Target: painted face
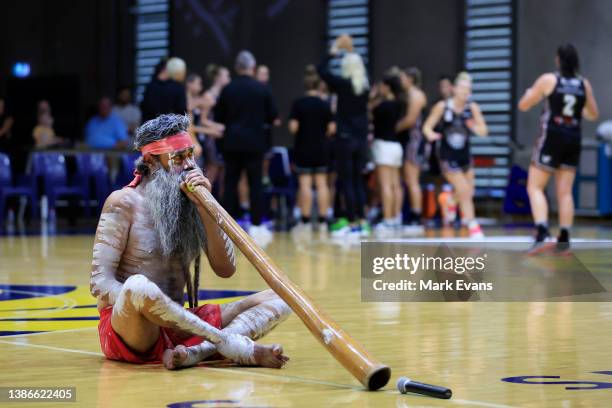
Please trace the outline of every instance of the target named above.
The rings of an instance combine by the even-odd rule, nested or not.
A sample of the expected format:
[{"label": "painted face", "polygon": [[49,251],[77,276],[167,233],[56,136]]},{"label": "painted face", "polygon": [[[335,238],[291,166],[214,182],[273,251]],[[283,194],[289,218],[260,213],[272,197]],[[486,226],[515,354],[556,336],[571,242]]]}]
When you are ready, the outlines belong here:
[{"label": "painted face", "polygon": [[169,172],[175,174],[179,174],[184,171],[188,171],[197,168],[194,155],[194,147],[192,146],[185,149],[180,150],[171,152],[167,154],[163,154],[159,156],[162,166]]}]

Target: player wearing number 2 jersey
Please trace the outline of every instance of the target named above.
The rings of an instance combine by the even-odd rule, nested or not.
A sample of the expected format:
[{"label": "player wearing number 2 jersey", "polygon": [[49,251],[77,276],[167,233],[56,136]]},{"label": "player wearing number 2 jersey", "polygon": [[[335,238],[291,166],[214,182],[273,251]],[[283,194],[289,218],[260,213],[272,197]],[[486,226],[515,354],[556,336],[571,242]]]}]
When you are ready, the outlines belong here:
[{"label": "player wearing number 2 jersey", "polygon": [[569,248],[569,230],[573,224],[574,208],[572,189],[581,149],[581,121],[583,117],[588,120],[597,120],[598,110],[589,81],[578,74],[579,62],[577,51],[573,45],[568,44],[558,47],[556,61],[559,72],[542,74],[536,81],[531,88],[527,89],[518,106],[521,111],[527,111],[544,99],[545,104],[541,120],[541,132],[536,142],[528,177],[528,192],[536,229],[535,243],[530,250],[531,254],[539,253],[549,248],[545,243],[550,236],[548,228],[548,206],[544,190],[551,175],[555,175],[559,215],[560,232],[556,247],[556,252],[567,252]]}]

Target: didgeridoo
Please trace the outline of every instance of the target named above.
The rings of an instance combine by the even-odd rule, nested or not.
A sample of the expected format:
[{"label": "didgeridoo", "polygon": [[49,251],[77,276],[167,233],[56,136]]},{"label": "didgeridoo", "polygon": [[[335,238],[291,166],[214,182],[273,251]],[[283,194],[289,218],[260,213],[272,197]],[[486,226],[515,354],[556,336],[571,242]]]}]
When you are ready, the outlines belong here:
[{"label": "didgeridoo", "polygon": [[369,390],[376,390],[386,385],[392,372],[389,367],[379,362],[356,341],[340,328],[326,313],[319,309],[304,291],[294,283],[290,279],[235,221],[216,200],[206,188],[198,186],[193,193],[198,200],[206,210],[257,270],[269,286],[286,302],[296,315],[300,318],[310,331],[332,355],[339,362],[358,380]]}]

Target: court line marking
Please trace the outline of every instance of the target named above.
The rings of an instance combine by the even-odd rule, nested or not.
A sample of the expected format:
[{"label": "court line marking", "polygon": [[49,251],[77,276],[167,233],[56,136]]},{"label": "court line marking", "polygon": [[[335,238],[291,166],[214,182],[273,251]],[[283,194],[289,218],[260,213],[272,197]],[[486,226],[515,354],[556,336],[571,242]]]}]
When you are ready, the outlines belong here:
[{"label": "court line marking", "polygon": [[[311,240],[306,246],[305,241],[297,240],[293,242],[297,251],[309,255],[336,260],[337,262],[337,257],[328,253],[312,250],[317,246],[330,244],[351,252],[344,252],[341,254],[355,254],[356,250],[360,250],[362,243],[385,243],[408,244],[421,244],[425,246],[429,246],[441,244],[446,244],[453,249],[453,244],[476,244],[480,243],[495,244],[503,244],[507,243],[516,244],[528,244],[533,242],[533,236],[501,236],[488,236],[482,240],[460,237],[453,237],[445,238],[441,237],[405,238],[372,239],[372,237],[358,241],[350,242],[355,245],[349,245],[345,247],[336,243],[332,238]],[[588,249],[608,249],[612,243],[612,240],[603,239],[573,238],[572,242],[579,245],[575,249],[580,249],[580,244],[589,244],[593,245]],[[348,256],[342,259],[344,261],[356,263],[360,263],[362,259]],[[523,248],[514,248],[509,252],[523,252]]]},{"label": "court line marking", "polygon": [[249,370],[242,370],[230,368],[219,368],[213,367],[201,366],[197,368],[228,374],[230,371],[231,375],[236,374],[268,378],[281,379],[285,379],[289,381],[293,381],[312,384],[330,386],[336,388],[344,388],[359,391],[363,390],[363,388],[346,384],[342,384],[331,382],[300,377],[285,375],[278,375],[256,372]]},{"label": "court line marking", "polygon": [[[270,374],[254,372],[249,370],[242,370],[227,368],[200,367],[209,370],[223,372],[232,371],[230,372],[242,375],[255,376],[279,379],[285,378],[291,381],[291,380],[299,382],[330,386],[337,388],[343,388],[361,392],[365,389],[362,387],[349,385],[311,379],[300,377]],[[518,408],[514,406],[479,401],[459,399],[451,399],[447,402],[463,405],[479,406],[489,408]],[[392,395],[394,394],[400,396],[401,395],[398,390],[391,389],[377,391],[378,392]],[[411,394],[406,397],[422,397],[415,394]]]},{"label": "court line marking", "polygon": [[[360,387],[299,377],[294,376],[278,375],[254,372],[249,370],[242,370],[227,368],[200,367],[209,370],[224,373],[231,372],[231,374],[272,378],[278,380],[287,379],[285,380],[311,384],[331,386],[337,388],[350,389],[356,391],[365,391]],[[19,342],[13,342],[0,340],[0,343],[21,346],[45,349],[56,351],[90,355],[101,357],[105,356],[99,352],[92,352],[83,350],[63,348],[43,345]],[[488,408],[517,408],[513,406],[492,403],[481,401],[458,399],[451,399],[446,401],[454,404],[478,406]],[[380,393],[401,395],[398,391],[389,389],[380,391]],[[407,395],[407,397],[413,396],[414,397],[418,395]]]},{"label": "court line marking", "polygon": [[[492,235],[481,239],[477,239],[466,237],[434,237],[412,238],[392,238],[366,239],[362,240],[363,243],[401,243],[440,244],[457,244],[462,243],[473,244],[484,243],[488,244],[525,243],[529,244],[533,242],[533,236],[509,235]],[[599,244],[608,249],[611,243],[612,245],[612,240],[606,239],[576,238],[572,238],[572,243],[579,244]]]}]

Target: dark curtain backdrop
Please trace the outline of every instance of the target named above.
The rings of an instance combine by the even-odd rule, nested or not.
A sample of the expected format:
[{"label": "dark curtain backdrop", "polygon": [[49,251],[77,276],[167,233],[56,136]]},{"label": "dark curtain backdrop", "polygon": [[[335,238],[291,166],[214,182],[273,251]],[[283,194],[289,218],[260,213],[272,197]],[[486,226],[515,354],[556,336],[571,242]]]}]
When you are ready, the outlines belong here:
[{"label": "dark curtain backdrop", "polygon": [[371,19],[373,43],[371,54],[374,64],[372,73],[379,79],[389,67],[396,65],[402,68],[410,66],[417,66],[423,74],[424,89],[431,103],[437,96],[437,80],[440,75],[453,75],[462,68],[463,36],[463,24],[462,20],[463,2],[459,0],[431,0],[425,1],[371,0]]},{"label": "dark curtain backdrop", "polygon": [[274,131],[274,140],[276,144],[290,145],[291,141],[286,130],[286,123],[291,101],[303,93],[302,77],[305,65],[319,63],[325,44],[326,14],[326,1],[318,0],[179,0],[174,3],[172,31],[172,53],[186,60],[190,72],[202,74],[208,64],[213,63],[225,65],[233,71],[233,60],[239,50],[248,49],[253,52],[259,64],[269,65],[271,75],[270,86],[278,104],[283,121],[283,127]]},{"label": "dark curtain backdrop", "polygon": [[[49,99],[61,127],[67,125],[62,130],[63,136],[76,139],[81,137],[88,107],[93,106],[101,95],[106,94],[114,97],[116,89],[120,84],[133,84],[133,18],[129,11],[131,2],[122,0],[20,0],[3,2],[0,16],[0,95],[8,97],[9,104],[13,98],[20,109],[15,111],[19,142],[29,142],[32,121],[35,116],[36,99],[44,98]],[[21,85],[18,79],[12,79],[12,66],[17,61],[27,61],[31,67],[31,78]],[[61,105],[68,96],[73,100],[68,111]],[[65,92],[57,91],[59,83],[69,84]],[[70,119],[63,119],[63,115],[72,115]],[[33,85],[39,92],[30,92]]]},{"label": "dark curtain backdrop", "polygon": [[[78,111],[69,137],[80,137],[87,110],[103,94],[113,94],[120,84],[132,84],[134,75],[134,18],[129,9],[134,1],[120,0],[23,0],[4,3],[0,20],[0,93],[7,94],[12,64],[24,60],[31,64],[33,78],[71,77],[75,79]],[[171,2],[171,53],[185,59],[191,72],[202,73],[208,63],[219,63],[232,68],[235,53],[244,48],[252,50],[259,62],[268,65],[271,71],[271,86],[284,120],[283,127],[275,132],[275,142],[282,144],[292,144],[286,132],[286,120],[291,101],[302,93],[302,74],[306,64],[319,62],[326,47],[327,0],[176,0]],[[425,2],[406,0],[371,0],[371,72],[376,80],[391,65],[415,65],[420,67],[424,74],[426,92],[434,98],[437,75],[456,72],[461,67],[461,0],[432,0]],[[32,118],[33,110],[26,115]]]}]

